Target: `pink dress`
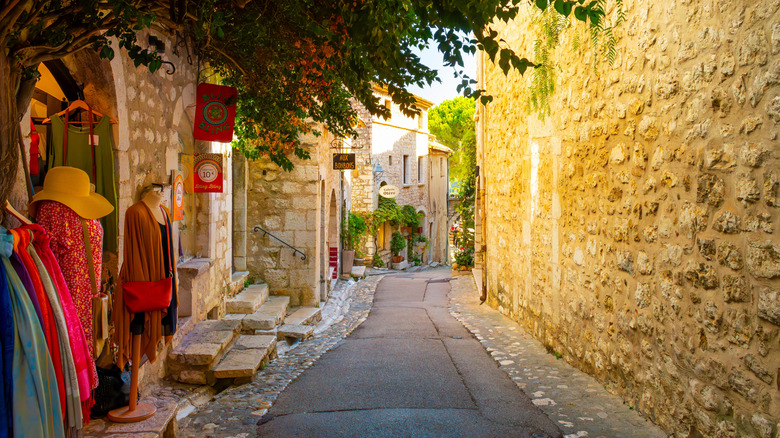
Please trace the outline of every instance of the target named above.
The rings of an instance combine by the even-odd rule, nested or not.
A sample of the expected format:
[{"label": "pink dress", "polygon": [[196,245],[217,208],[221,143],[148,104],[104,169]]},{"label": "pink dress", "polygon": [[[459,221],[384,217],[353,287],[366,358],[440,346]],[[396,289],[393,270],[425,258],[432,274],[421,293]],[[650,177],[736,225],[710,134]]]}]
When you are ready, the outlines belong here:
[{"label": "pink dress", "polygon": [[[51,238],[50,246],[59,263],[66,284],[71,295],[89,347],[90,359],[94,362],[94,348],[92,306],[92,291],[80,217],[75,212],[65,205],[55,201],[41,201],[37,209],[36,220],[47,232]],[[102,245],[103,231],[99,220],[87,220],[92,251],[93,262],[98,282],[101,274],[102,262]]]}]

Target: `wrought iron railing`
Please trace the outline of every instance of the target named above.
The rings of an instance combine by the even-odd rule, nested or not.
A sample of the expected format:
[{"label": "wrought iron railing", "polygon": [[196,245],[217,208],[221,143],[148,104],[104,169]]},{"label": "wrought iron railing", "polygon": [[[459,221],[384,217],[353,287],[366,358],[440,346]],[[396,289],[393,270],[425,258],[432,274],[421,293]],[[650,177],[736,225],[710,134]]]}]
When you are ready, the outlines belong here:
[{"label": "wrought iron railing", "polygon": [[259,226],[255,226],[252,230],[256,232],[261,231],[264,233],[264,236],[267,235],[293,250],[295,255],[297,253],[301,254],[301,260],[306,260],[306,256],[304,252],[292,246],[286,242],[279,238],[273,235],[273,234]]}]

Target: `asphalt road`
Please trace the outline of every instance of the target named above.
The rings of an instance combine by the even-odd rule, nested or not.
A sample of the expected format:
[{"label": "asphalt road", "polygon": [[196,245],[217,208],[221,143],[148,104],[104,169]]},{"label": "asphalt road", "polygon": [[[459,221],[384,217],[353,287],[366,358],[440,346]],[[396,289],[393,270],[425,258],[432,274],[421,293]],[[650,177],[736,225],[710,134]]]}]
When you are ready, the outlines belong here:
[{"label": "asphalt road", "polygon": [[378,284],[369,318],[341,343],[328,352],[286,388],[258,427],[258,435],[272,437],[527,437],[531,438],[560,437],[562,433],[497,366],[481,345],[447,310],[448,282],[435,282],[446,277],[440,272],[387,276]]}]

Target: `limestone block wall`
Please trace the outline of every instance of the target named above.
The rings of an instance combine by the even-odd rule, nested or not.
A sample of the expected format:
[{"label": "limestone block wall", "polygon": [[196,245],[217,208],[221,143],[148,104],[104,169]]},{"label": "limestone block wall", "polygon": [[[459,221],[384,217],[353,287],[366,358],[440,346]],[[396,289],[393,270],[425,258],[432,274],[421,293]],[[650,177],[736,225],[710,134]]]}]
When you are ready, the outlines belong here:
[{"label": "limestone block wall", "polygon": [[[479,110],[480,164],[484,205],[485,272],[489,303],[516,320],[567,361],[597,377],[605,386],[675,436],[776,436],[780,419],[780,340],[780,240],[778,236],[780,169],[777,137],[780,120],[780,19],[777,2],[687,2],[657,3],[635,0],[624,2],[628,21],[617,32],[617,57],[613,67],[601,60],[595,74],[591,49],[570,50],[576,27],[565,32],[554,58],[560,67],[549,115],[543,123],[526,110],[528,80],[513,72],[506,78],[498,67],[483,61],[481,76],[494,101]],[[497,27],[509,46],[531,55],[535,35],[527,32],[530,11],[524,10],[512,25]]]},{"label": "limestone block wall", "polygon": [[[311,135],[302,140],[311,155],[310,161],[293,158],[294,168],[292,172],[287,172],[266,159],[253,160],[249,162],[249,179],[247,193],[247,268],[253,278],[267,282],[272,294],[290,296],[292,305],[315,305],[323,297],[323,281],[327,275],[327,247],[332,244],[340,247],[340,219],[342,199],[338,172],[332,170],[331,139],[327,134],[317,138]],[[306,260],[302,260],[299,254],[293,254],[292,250],[261,232],[252,232],[254,225],[258,225],[306,254]],[[335,203],[336,213],[331,215],[331,203]]]}]

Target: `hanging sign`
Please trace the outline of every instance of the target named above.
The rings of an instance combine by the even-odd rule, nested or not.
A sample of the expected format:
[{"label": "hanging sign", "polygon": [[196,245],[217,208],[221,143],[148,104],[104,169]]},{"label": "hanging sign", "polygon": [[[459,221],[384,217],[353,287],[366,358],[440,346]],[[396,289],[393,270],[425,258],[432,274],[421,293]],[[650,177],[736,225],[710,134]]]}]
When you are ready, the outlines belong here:
[{"label": "hanging sign", "polygon": [[172,205],[172,220],[175,221],[182,220],[183,218],[184,189],[184,178],[180,171],[173,171]]},{"label": "hanging sign", "polygon": [[386,185],[381,187],[380,186],[379,193],[380,195],[386,198],[395,198],[399,195],[399,191],[398,187],[391,185]]},{"label": "hanging sign", "polygon": [[222,154],[204,153],[194,155],[194,191],[197,193],[221,193],[223,190],[223,167],[222,169],[223,158]]},{"label": "hanging sign", "polygon": [[223,142],[232,142],[236,108],[237,90],[233,87],[202,83],[198,85],[197,90],[194,137],[199,140]]},{"label": "hanging sign", "polygon": [[356,153],[333,153],[333,170],[352,170],[356,169]]}]

